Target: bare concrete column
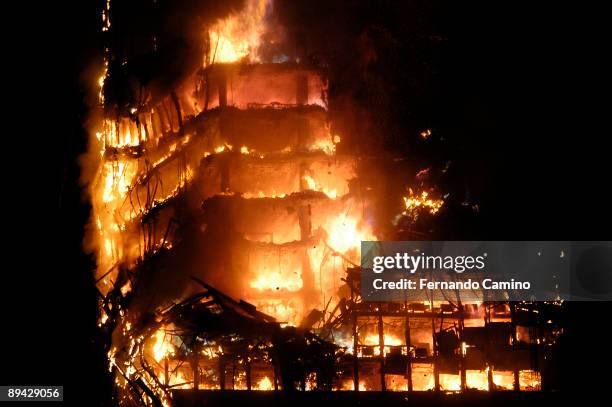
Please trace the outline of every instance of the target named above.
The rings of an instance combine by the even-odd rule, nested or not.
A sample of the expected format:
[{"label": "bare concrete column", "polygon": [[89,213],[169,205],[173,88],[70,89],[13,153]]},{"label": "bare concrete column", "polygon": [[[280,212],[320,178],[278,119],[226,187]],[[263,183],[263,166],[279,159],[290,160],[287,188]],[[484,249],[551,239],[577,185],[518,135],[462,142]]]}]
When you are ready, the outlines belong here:
[{"label": "bare concrete column", "polygon": [[218,90],[218,94],[219,106],[222,107],[226,107],[227,105],[227,77],[225,73],[224,73],[219,76]]},{"label": "bare concrete column", "polygon": [[246,380],[247,390],[251,390],[252,388],[251,363],[248,354],[246,355],[245,362]]},{"label": "bare concrete column", "polygon": [[[358,325],[357,327],[358,320],[357,315],[355,311],[353,311],[353,357],[354,355],[353,363],[354,361],[353,367],[353,371],[354,391],[359,391],[359,362],[357,353],[358,341]],[[353,287],[351,282],[351,299],[353,299]]]},{"label": "bare concrete column", "polygon": [[384,349],[385,345],[384,340],[384,329],[382,313],[383,312],[379,312],[378,319],[378,333],[379,337],[380,359],[380,366],[381,388],[382,391],[386,391],[385,374],[385,358]]},{"label": "bare concrete column", "polygon": [[223,355],[219,356],[219,382],[220,388],[221,390],[225,390],[225,361]]},{"label": "bare concrete column", "polygon": [[199,352],[195,351],[197,352],[194,352],[194,356],[192,361],[193,377],[194,384],[193,387],[194,391],[199,389],[199,383],[200,379],[199,374]]},{"label": "bare concrete column", "polygon": [[308,105],[308,75],[297,75],[296,80],[296,103],[299,105]]},{"label": "bare concrete column", "polygon": [[408,384],[408,391],[413,392],[412,371],[412,367],[411,365],[412,361],[412,357],[410,352],[411,342],[410,322],[407,305],[406,303],[404,304],[405,308],[405,339],[407,351],[407,360],[406,373]]},{"label": "bare concrete column", "polygon": [[435,322],[435,317],[433,303],[433,293],[434,292],[430,291],[430,298],[431,298],[430,302],[431,324],[432,328],[433,350],[433,359],[434,381],[434,388],[437,393],[440,389],[439,372],[439,365],[438,361],[439,357],[438,352],[436,337]]}]

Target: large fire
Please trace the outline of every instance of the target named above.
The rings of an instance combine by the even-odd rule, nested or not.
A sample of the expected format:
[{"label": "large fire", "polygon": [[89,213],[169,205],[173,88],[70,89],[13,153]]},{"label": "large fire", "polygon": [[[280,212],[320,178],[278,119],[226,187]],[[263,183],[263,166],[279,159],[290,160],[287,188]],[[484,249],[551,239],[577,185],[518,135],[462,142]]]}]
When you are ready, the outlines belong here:
[{"label": "large fire", "polygon": [[267,376],[263,378],[256,384],[255,390],[266,391],[274,390],[274,387],[272,381]]},{"label": "large fire", "polygon": [[295,292],[302,288],[303,285],[300,271],[294,271],[287,276],[279,272],[259,273],[258,274],[255,280],[250,283],[250,286],[258,290],[264,291],[265,290],[278,290],[282,289],[291,292]]},{"label": "large fire", "polygon": [[251,63],[257,61],[257,51],[259,47],[262,35],[265,31],[265,18],[269,16],[272,5],[272,0],[247,0],[245,3],[245,8],[238,12],[233,14],[227,18],[220,20],[209,30],[210,40],[210,51],[209,62],[225,63],[238,61],[248,57]]},{"label": "large fire", "polygon": [[[215,22],[207,31],[209,43],[201,70],[152,106],[131,107],[128,114],[108,114],[93,131],[91,141],[97,174],[90,182],[93,246],[97,255],[96,283],[102,298],[99,326],[112,332],[113,342],[107,357],[118,387],[128,392],[135,382],[150,389],[166,406],[172,403],[172,389],[242,389],[269,391],[294,385],[283,383],[272,363],[274,350],[270,338],[250,343],[238,334],[228,335],[229,346],[220,344],[218,335],[207,336],[200,331],[186,342],[181,330],[163,319],[181,316],[198,307],[207,307],[213,319],[229,308],[235,316],[291,332],[320,334],[335,347],[325,355],[346,356],[384,367],[386,358],[403,358],[411,369],[379,376],[370,370],[357,380],[334,376],[334,390],[389,390],[442,391],[514,389],[516,374],[510,371],[466,370],[464,387],[459,374],[438,373],[431,359],[436,356],[432,329],[448,328],[452,317],[439,303],[419,303],[397,312],[400,322],[383,318],[384,309],[361,303],[358,291],[346,277],[360,262],[361,241],[378,240],[369,189],[357,186],[359,159],[336,153],[341,138],[331,132],[327,108],[327,82],[319,73],[299,64],[269,64],[258,71],[260,48],[272,7],[272,0],[246,0],[245,8]],[[182,263],[197,263],[172,296],[161,291],[137,300],[142,308],[132,312],[129,302],[140,294],[139,278],[150,263],[161,262],[179,252],[198,252],[200,239],[212,246],[222,239],[222,232],[232,237],[218,253],[219,263],[201,268],[196,255]],[[401,214],[416,218],[418,211],[436,215],[446,203],[430,189],[416,192],[409,188]],[[339,318],[361,308],[380,318],[379,331],[351,329],[351,318]],[[540,373],[522,368],[518,373],[520,390],[539,390]],[[177,313],[170,312],[198,287],[192,280],[206,281],[208,294],[196,298]],[[404,335],[409,311],[412,318],[430,318],[423,329],[421,325],[409,342]],[[310,371],[301,385],[307,390],[320,389],[321,376]],[[103,91],[109,68],[106,60],[96,89],[101,106],[106,102]],[[216,293],[211,287],[221,283],[230,286],[238,300]],[[103,15],[104,31],[111,30],[108,2]],[[207,92],[201,92],[202,71],[209,73]],[[483,327],[484,313],[465,325]],[[456,356],[467,358],[465,343]],[[469,304],[481,311],[482,303]]]},{"label": "large fire", "polygon": [[[387,355],[390,351],[390,346],[402,346],[404,341],[400,338],[396,336],[388,334],[384,334],[383,338],[384,344],[384,354]],[[380,356],[380,343],[378,334],[373,333],[366,336],[363,341],[365,345],[375,346],[372,353],[376,356]]]},{"label": "large fire", "polygon": [[[361,243],[361,241],[376,240],[370,229],[361,225],[359,220],[344,214],[342,214],[332,219],[326,230],[328,234],[327,242],[330,247],[336,251],[345,254],[352,250],[357,250]],[[354,256],[355,261],[358,261],[358,256]]]},{"label": "large fire", "polygon": [[153,347],[153,352],[154,358],[158,363],[165,357],[174,353],[173,348],[171,344],[166,340],[166,336],[165,331],[161,329],[156,332],[154,336],[155,340]]}]

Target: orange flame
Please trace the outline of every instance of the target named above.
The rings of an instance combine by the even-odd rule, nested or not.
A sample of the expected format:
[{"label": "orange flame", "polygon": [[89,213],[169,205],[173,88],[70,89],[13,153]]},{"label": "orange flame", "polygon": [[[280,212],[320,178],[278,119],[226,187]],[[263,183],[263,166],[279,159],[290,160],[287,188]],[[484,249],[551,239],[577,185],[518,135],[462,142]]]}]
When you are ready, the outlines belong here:
[{"label": "orange flame", "polygon": [[403,198],[405,205],[405,214],[413,213],[416,209],[422,208],[427,209],[432,215],[437,213],[444,204],[444,200],[440,199],[434,199],[429,196],[429,192],[423,190],[420,195],[413,192],[412,189],[409,189],[409,195]]},{"label": "orange flame", "polygon": [[337,190],[335,189],[322,188],[318,186],[314,178],[309,175],[304,175],[303,178],[308,188],[309,189],[313,191],[318,191],[322,192],[332,199],[336,199],[338,195]]},{"label": "orange flame", "polygon": [[251,287],[261,291],[268,290],[278,290],[283,289],[292,292],[298,291],[303,286],[301,275],[301,271],[297,270],[292,273],[285,273],[274,271],[269,271],[265,270],[259,272],[255,280],[250,282]]},{"label": "orange flame", "polygon": [[[402,339],[396,336],[388,334],[384,334],[384,354],[387,355],[390,351],[390,346],[399,346],[403,345]],[[368,335],[364,339],[364,345],[377,346],[373,350],[375,356],[380,356],[380,347],[379,336],[376,332]]]},{"label": "orange flame", "polygon": [[266,376],[260,380],[254,388],[254,390],[267,391],[275,390],[272,381]]},{"label": "orange flame", "polygon": [[261,37],[266,28],[265,19],[272,5],[272,0],[247,0],[244,8],[239,12],[235,13],[224,19],[219,21],[209,30],[210,42],[210,48],[209,61],[225,63],[238,61],[248,57],[251,63],[258,60],[257,52],[261,42]]},{"label": "orange flame", "polygon": [[352,249],[357,249],[361,246],[361,241],[376,240],[371,230],[366,227],[362,227],[357,219],[351,216],[342,214],[334,219],[325,228],[328,233],[328,245],[336,251],[344,254]]},{"label": "orange flame", "polygon": [[168,355],[172,355],[174,352],[172,345],[167,340],[166,342],[165,333],[163,329],[159,329],[153,337],[154,337],[156,341],[153,346],[153,353],[154,359],[158,362]]}]

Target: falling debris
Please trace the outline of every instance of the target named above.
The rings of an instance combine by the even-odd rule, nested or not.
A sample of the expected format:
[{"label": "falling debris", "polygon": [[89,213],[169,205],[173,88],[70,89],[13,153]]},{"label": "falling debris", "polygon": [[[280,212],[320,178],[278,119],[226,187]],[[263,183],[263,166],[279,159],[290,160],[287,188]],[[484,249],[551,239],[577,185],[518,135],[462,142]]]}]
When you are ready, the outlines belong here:
[{"label": "falling debris", "polygon": [[444,204],[444,199],[435,199],[430,196],[430,192],[423,190],[420,194],[416,194],[410,187],[408,191],[408,196],[404,197],[405,209],[404,214],[416,218],[418,215],[418,211],[422,209],[427,211],[431,214],[434,215],[441,209]]}]

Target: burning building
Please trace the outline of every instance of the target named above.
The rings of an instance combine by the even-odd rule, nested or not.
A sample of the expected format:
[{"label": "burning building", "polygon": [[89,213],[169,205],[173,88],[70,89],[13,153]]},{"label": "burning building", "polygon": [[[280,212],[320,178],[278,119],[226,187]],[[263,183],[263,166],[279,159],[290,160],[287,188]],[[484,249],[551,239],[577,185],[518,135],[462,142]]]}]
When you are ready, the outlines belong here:
[{"label": "burning building", "polygon": [[[461,298],[413,303],[374,303],[361,301],[359,282],[360,241],[400,236],[381,231],[373,214],[385,199],[368,180],[377,158],[361,156],[344,144],[345,134],[336,134],[330,114],[329,83],[324,66],[306,62],[300,50],[288,55],[276,50],[278,31],[271,0],[247,0],[202,23],[201,45],[176,69],[171,60],[162,77],[143,79],[143,72],[155,72],[156,57],[163,58],[162,33],[149,33],[149,51],[116,53],[118,32],[109,45],[99,82],[100,112],[85,165],[96,168],[88,182],[93,216],[87,243],[98,259],[95,277],[100,296],[100,328],[108,337],[108,368],[115,380],[117,402],[126,405],[171,405],[193,390],[302,391],[417,391],[450,392],[509,390],[534,392],[543,388],[541,360],[562,330],[555,318],[562,304],[461,302]],[[434,216],[444,209],[444,199],[432,186],[399,185],[395,225],[410,224],[420,216]],[[102,15],[104,33],[114,34],[115,14],[120,28],[125,29],[120,2],[108,1]],[[427,140],[432,130],[424,130],[420,136]],[[412,237],[428,237],[411,229]]]}]

